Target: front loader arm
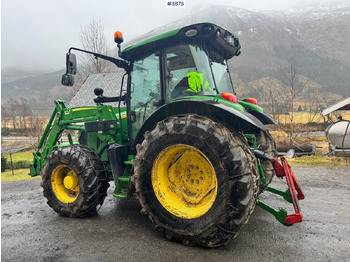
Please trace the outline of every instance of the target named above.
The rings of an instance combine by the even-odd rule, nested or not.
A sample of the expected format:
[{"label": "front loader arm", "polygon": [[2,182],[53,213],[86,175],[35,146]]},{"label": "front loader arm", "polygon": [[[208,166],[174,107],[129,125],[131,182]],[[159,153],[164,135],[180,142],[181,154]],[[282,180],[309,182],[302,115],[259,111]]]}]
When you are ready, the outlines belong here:
[{"label": "front loader arm", "polygon": [[57,145],[56,144],[59,138],[65,127],[58,125],[59,122],[62,117],[63,113],[66,108],[64,101],[60,100],[55,100],[55,108],[39,142],[36,152],[33,152],[34,160],[33,158],[33,163],[30,164],[30,171],[29,175],[33,177],[38,175],[41,173],[43,165],[47,155],[51,153],[53,149],[53,145]]},{"label": "front loader arm", "polygon": [[[95,106],[72,108],[67,108],[63,100],[55,100],[55,108],[39,142],[37,149],[33,154],[34,158],[32,163],[30,165],[30,171],[29,175],[33,177],[38,176],[41,172],[47,156],[59,146],[58,143],[61,135],[64,130],[70,130],[85,131],[86,127],[84,124],[88,122],[95,122],[101,120],[112,120],[113,124],[107,132],[107,134],[100,134],[110,138],[110,141],[120,142],[121,136],[117,136],[118,124],[118,120],[111,106],[99,104]],[[68,133],[68,138],[69,144],[74,144],[71,135]]]}]

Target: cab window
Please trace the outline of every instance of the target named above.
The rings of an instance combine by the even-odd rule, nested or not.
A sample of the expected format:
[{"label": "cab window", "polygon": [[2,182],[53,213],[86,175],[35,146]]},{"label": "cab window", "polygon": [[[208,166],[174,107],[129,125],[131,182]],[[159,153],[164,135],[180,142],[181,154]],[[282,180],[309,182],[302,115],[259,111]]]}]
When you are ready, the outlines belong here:
[{"label": "cab window", "polygon": [[169,48],[165,50],[166,68],[166,96],[168,100],[171,100],[179,97],[197,95],[215,95],[216,93],[208,58],[206,54],[199,46],[193,45],[181,45],[175,47]]},{"label": "cab window", "polygon": [[[159,100],[161,92],[160,89],[160,78],[159,57],[154,54],[150,56],[140,60],[135,61],[133,64],[133,69],[131,73],[131,88],[130,92],[131,96],[130,107],[136,117],[132,124],[135,129],[139,129],[142,125],[147,119],[155,110],[155,106],[152,104],[156,101]],[[138,132],[135,130],[134,135]]]}]

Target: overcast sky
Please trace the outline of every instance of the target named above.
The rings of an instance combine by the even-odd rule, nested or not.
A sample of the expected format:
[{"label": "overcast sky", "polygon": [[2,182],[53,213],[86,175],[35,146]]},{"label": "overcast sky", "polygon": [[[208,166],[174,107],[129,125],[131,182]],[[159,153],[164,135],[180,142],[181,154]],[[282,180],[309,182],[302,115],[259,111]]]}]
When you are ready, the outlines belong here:
[{"label": "overcast sky", "polygon": [[116,30],[122,31],[125,41],[130,40],[136,36],[147,32],[154,28],[175,20],[179,17],[188,14],[193,6],[206,2],[224,5],[228,5],[257,10],[284,10],[292,7],[297,3],[316,0],[214,0],[210,1],[204,0],[185,0],[186,8],[166,8],[166,0],[46,0],[1,0],[1,68],[13,67],[41,69],[51,71],[65,68],[65,54],[70,46],[81,47],[79,35],[82,25],[88,24],[92,19],[100,20],[104,27],[107,42],[110,38],[109,47],[114,48],[113,35]]}]

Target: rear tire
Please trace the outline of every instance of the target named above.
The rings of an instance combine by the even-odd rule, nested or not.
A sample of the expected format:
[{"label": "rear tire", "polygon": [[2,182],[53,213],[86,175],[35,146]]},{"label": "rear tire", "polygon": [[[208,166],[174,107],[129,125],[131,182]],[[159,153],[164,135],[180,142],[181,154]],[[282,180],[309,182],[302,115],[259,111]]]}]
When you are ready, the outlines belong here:
[{"label": "rear tire", "polygon": [[167,238],[181,242],[187,245],[199,245],[209,247],[214,247],[224,245],[235,236],[242,225],[246,223],[255,206],[258,192],[259,178],[255,163],[255,159],[243,136],[205,117],[194,115],[186,115],[182,116],[172,116],[158,123],[153,130],[145,134],[143,143],[137,146],[137,155],[134,161],[134,174],[132,178],[136,189],[136,195],[142,206],[141,212],[147,215],[158,230],[164,232]]},{"label": "rear tire", "polygon": [[[276,144],[274,140],[268,130],[260,130],[260,133],[256,135],[257,144],[258,144],[261,150],[271,158],[276,158],[278,157],[278,153],[276,149]],[[275,174],[273,166],[270,160],[260,160],[262,165],[263,165],[265,175],[266,185],[268,185],[272,180]]]},{"label": "rear tire", "polygon": [[106,196],[109,185],[105,168],[103,163],[94,151],[87,147],[79,145],[73,145],[59,148],[51,153],[47,158],[42,173],[42,181],[43,193],[47,200],[48,205],[56,212],[64,216],[75,217],[84,217],[96,214],[96,207],[103,204],[104,199]]}]

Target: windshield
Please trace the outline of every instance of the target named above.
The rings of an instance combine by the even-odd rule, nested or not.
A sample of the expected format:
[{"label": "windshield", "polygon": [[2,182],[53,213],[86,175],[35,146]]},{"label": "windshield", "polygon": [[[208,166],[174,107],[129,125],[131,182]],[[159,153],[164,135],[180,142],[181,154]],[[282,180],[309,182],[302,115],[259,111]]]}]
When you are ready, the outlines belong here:
[{"label": "windshield", "polygon": [[166,69],[167,91],[167,98],[171,99],[183,96],[194,95],[216,95],[217,93],[207,55],[199,46],[193,45],[181,45],[166,49]]},{"label": "windshield", "polygon": [[231,79],[226,61],[222,62],[223,63],[213,62],[211,64],[213,73],[215,80],[216,85],[219,92],[220,93],[235,93],[233,89],[233,87]]},{"label": "windshield", "polygon": [[209,63],[208,55],[200,46],[188,44],[190,45],[181,45],[169,48],[165,50],[166,62],[166,79],[167,91],[166,93],[167,99],[172,99],[183,96],[202,95],[208,95],[212,96],[217,94],[226,92],[230,93],[234,93],[233,88],[226,61],[213,52],[210,52],[211,63]]}]

